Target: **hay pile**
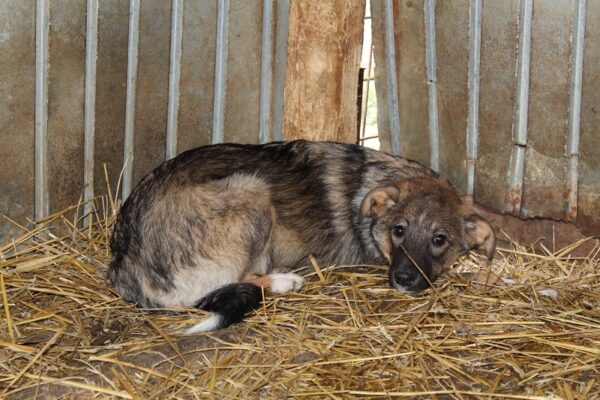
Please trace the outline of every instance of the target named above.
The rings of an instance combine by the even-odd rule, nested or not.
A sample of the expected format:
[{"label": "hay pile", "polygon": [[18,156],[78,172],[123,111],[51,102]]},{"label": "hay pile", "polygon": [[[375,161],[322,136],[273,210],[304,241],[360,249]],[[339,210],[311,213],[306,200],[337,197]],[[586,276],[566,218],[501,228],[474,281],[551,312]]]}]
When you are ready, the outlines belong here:
[{"label": "hay pile", "polygon": [[[503,256],[489,264],[477,255],[465,256],[453,270],[435,284],[435,288],[415,297],[388,289],[386,267],[308,266],[300,271],[308,277],[306,288],[298,293],[268,298],[263,307],[242,323],[224,331],[183,337],[179,333],[205,315],[200,310],[186,309],[178,313],[160,313],[137,309],[119,299],[107,286],[105,276],[109,255],[107,244],[114,213],[98,211],[91,229],[77,229],[66,210],[26,230],[20,239],[0,249],[0,284],[2,316],[0,322],[0,399],[61,398],[190,399],[375,398],[438,398],[579,399],[600,397],[600,264],[597,247],[588,258],[570,259],[566,255],[571,248],[552,251],[543,248],[537,252],[514,245],[499,252]],[[487,283],[474,284],[463,272],[476,273],[489,270],[495,272]],[[101,203],[99,210],[111,210]]]}]

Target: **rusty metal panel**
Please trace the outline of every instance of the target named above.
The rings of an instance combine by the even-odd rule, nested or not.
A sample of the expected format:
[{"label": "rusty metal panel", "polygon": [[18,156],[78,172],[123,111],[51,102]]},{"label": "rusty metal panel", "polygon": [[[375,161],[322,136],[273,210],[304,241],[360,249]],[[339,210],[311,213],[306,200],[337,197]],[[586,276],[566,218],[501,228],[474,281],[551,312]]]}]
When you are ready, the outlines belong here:
[{"label": "rusty metal panel", "polygon": [[480,122],[479,155],[477,163],[475,186],[475,198],[477,202],[498,210],[504,210],[507,187],[508,173],[508,165],[511,154],[513,117],[515,104],[515,69],[517,58],[516,39],[518,35],[519,0],[495,1],[488,0],[483,2],[481,57],[480,103]]},{"label": "rusty metal panel", "polygon": [[58,211],[77,203],[82,194],[83,182],[83,165],[84,95],[85,63],[81,63],[85,56],[86,3],[77,0],[50,1],[49,56],[51,63],[48,79],[49,84],[48,105],[48,153],[50,212]]},{"label": "rusty metal panel", "polygon": [[259,138],[259,102],[261,67],[262,13],[262,2],[239,0],[231,0],[230,7],[230,13],[227,70],[227,82],[225,106],[225,133],[224,138],[226,142],[243,143],[257,143]]},{"label": "rusty metal panel", "polygon": [[439,91],[440,156],[440,173],[452,181],[462,193],[466,193],[466,165],[464,161],[466,153],[466,140],[468,97],[467,75],[469,56],[469,0],[457,0],[453,1],[438,1],[436,9],[437,68],[438,72],[437,76]]},{"label": "rusty metal panel", "polygon": [[571,1],[545,1],[539,0],[534,2],[534,15],[532,29],[532,36],[529,107],[528,140],[523,196],[522,215],[527,216],[541,215],[549,217],[560,218],[564,217],[566,179],[565,175],[566,163],[565,153],[568,119],[569,97],[569,67],[571,43],[570,37],[572,12]]},{"label": "rusty metal panel", "polygon": [[577,220],[582,227],[590,228],[590,231],[596,234],[600,234],[600,1],[587,1],[587,12],[583,72],[583,85],[580,146],[579,183],[578,209]]},{"label": "rusty metal panel", "polygon": [[128,2],[120,0],[104,0],[99,3],[97,59],[96,125],[95,139],[94,176],[95,194],[106,194],[106,182],[104,172],[104,165],[106,165],[111,186],[114,193],[123,165],[123,138],[125,119],[125,109],[127,58],[128,19],[129,7]]},{"label": "rusty metal panel", "polygon": [[184,2],[183,25],[182,61],[181,74],[178,149],[179,153],[201,145],[209,144],[211,140],[214,86],[215,52],[217,0]]},{"label": "rusty metal panel", "polygon": [[0,243],[6,243],[12,238],[20,234],[20,230],[1,215],[6,215],[20,223],[24,223],[25,219],[33,215],[34,153],[34,108],[35,42],[35,0],[7,0],[0,2],[0,67],[2,75],[0,82],[0,134],[1,142],[0,153]]}]

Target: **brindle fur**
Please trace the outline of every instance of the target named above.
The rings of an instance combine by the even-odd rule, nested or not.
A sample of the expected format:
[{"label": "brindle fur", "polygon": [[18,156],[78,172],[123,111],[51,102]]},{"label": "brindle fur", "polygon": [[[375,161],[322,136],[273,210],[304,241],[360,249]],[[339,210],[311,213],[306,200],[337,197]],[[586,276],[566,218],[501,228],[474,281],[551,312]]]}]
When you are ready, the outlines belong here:
[{"label": "brindle fur", "polygon": [[[195,305],[210,292],[229,284],[244,281],[248,276],[269,274],[273,267],[293,267],[305,262],[310,253],[321,263],[350,264],[391,264],[390,282],[394,287],[410,290],[423,289],[464,251],[483,245],[490,250],[493,233],[487,222],[473,215],[468,206],[464,205],[453,187],[431,170],[416,162],[354,145],[325,142],[295,141],[262,145],[225,144],[201,147],[184,153],[160,166],[141,181],[124,204],[119,214],[111,241],[112,257],[108,275],[111,282],[124,299],[145,307],[177,305]],[[393,281],[399,271],[412,274],[415,281],[406,287]],[[432,236],[440,232],[447,237],[444,248],[432,247]],[[391,233],[399,223],[407,227],[404,237],[398,238]],[[418,265],[427,278],[421,276],[411,259]]]}]

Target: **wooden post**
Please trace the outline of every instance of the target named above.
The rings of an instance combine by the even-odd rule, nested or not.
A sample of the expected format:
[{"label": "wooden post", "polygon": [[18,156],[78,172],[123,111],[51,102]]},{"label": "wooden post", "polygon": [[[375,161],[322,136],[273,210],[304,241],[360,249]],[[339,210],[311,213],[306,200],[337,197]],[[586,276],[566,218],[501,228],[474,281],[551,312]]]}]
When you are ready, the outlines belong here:
[{"label": "wooden post", "polygon": [[331,140],[345,142],[355,142],[357,107],[356,96],[363,37],[365,0],[325,0],[317,2],[307,1],[295,1],[290,5],[288,51],[284,107],[284,139]]}]

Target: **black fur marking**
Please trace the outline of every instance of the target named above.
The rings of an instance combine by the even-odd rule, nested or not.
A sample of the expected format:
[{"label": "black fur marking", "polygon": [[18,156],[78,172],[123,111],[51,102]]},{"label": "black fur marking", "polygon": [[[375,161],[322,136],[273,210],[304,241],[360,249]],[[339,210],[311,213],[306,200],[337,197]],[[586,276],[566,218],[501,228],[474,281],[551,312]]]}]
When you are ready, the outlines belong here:
[{"label": "black fur marking", "polygon": [[215,313],[221,315],[221,322],[218,329],[227,327],[243,320],[244,316],[249,312],[258,308],[262,300],[262,291],[259,286],[248,283],[234,283],[222,287],[210,293],[198,302],[196,308]]}]

